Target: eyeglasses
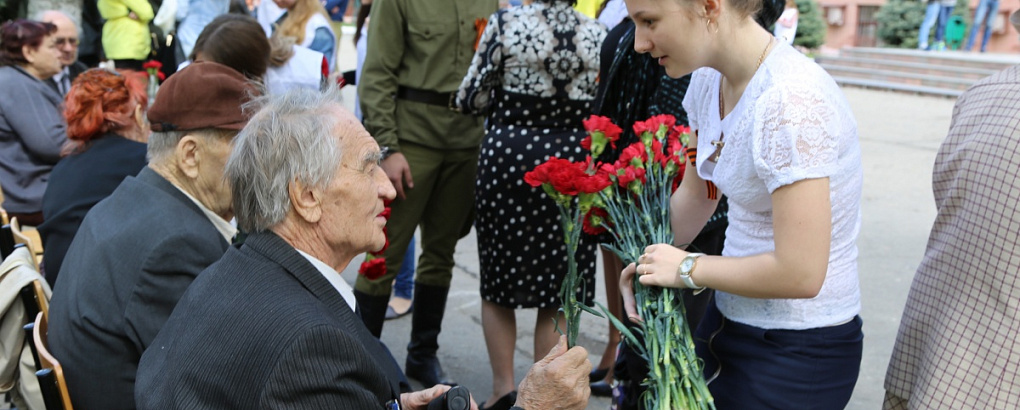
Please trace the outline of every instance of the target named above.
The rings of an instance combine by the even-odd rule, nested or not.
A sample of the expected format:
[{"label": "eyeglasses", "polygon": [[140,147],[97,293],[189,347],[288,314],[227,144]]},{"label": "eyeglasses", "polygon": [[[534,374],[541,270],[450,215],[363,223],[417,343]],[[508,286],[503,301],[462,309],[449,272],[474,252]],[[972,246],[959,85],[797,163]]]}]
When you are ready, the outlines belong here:
[{"label": "eyeglasses", "polygon": [[60,46],[69,45],[75,47],[79,45],[79,39],[75,38],[59,38],[55,39],[55,41],[56,46]]}]

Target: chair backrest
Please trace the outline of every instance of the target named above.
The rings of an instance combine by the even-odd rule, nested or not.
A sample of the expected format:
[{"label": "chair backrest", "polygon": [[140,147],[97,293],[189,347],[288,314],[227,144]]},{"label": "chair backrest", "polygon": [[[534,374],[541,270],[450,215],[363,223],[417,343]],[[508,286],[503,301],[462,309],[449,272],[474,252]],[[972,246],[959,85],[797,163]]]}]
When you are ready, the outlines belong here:
[{"label": "chair backrest", "polygon": [[2,206],[4,199],[2,188],[0,188],[0,225],[7,225],[9,222],[8,216],[6,211],[5,210]]},{"label": "chair backrest", "polygon": [[39,356],[41,368],[37,373],[45,404],[48,410],[73,410],[65,379],[59,361],[49,352],[47,339],[48,329],[47,317],[40,312],[36,317],[33,331],[34,345]]},{"label": "chair backrest", "polygon": [[22,288],[20,296],[25,307],[26,314],[29,319],[34,318],[37,314],[42,313],[48,322],[48,304],[49,300],[43,288],[41,281],[37,279],[30,284]]},{"label": "chair backrest", "polygon": [[12,218],[10,224],[14,238],[16,243],[26,244],[34,257],[35,267],[38,271],[42,258],[43,252],[43,243],[40,235],[37,229],[33,227],[23,229],[16,218]]}]

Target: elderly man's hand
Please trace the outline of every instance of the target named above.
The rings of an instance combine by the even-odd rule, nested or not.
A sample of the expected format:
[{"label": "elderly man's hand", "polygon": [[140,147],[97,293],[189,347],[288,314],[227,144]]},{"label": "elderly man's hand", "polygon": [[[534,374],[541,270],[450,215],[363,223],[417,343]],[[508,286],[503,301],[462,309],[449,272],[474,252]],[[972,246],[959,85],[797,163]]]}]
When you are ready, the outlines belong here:
[{"label": "elderly man's hand", "polygon": [[[401,408],[411,410],[426,410],[430,402],[438,398],[451,389],[451,386],[445,385],[436,385],[431,388],[415,392],[401,394],[400,398],[401,402]],[[479,410],[472,396],[470,410]]]},{"label": "elderly man's hand", "polygon": [[404,155],[399,152],[395,152],[382,161],[381,166],[387,175],[396,190],[397,196],[401,199],[406,199],[405,188],[409,189],[413,189],[413,182],[410,167]]},{"label": "elderly man's hand", "polygon": [[567,350],[566,337],[561,335],[559,342],[546,357],[533,365],[519,386],[519,392],[516,405],[526,410],[555,410],[586,409],[590,394],[588,374],[593,366],[588,359],[588,353],[584,348],[577,346]]}]

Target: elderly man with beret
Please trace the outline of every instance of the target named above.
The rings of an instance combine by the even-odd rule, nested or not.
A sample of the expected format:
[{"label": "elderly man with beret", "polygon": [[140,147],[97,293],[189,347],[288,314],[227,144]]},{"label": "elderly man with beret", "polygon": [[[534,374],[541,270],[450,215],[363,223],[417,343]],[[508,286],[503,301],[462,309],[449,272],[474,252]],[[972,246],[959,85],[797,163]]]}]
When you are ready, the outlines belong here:
[{"label": "elderly man with beret", "polygon": [[164,324],[182,294],[201,271],[223,256],[237,230],[228,222],[233,216],[230,190],[222,175],[235,136],[247,121],[240,108],[252,91],[244,76],[228,67],[210,62],[195,63],[165,81],[148,115],[153,132],[148,146],[149,165],[135,177],[128,177],[109,197],[96,205],[86,216],[67,253],[57,281],[50,308],[49,342],[52,352],[62,364],[74,407],[88,409],[135,409],[133,390],[138,361]]},{"label": "elderly man with beret", "polygon": [[[451,387],[439,385],[414,393],[402,393],[397,386],[401,370],[357,316],[356,300],[350,285],[338,274],[359,254],[384,247],[384,202],[395,198],[395,190],[379,163],[383,155],[375,141],[352,114],[341,108],[334,90],[324,94],[307,90],[295,90],[258,101],[261,107],[238,137],[226,169],[239,226],[250,234],[240,248],[233,248],[195,280],[141,361],[135,394],[141,409],[293,408],[298,409],[422,409]],[[591,367],[583,347],[567,348],[563,338],[547,357],[535,364],[521,384],[516,406],[527,410],[584,408],[589,394],[587,375]]]}]

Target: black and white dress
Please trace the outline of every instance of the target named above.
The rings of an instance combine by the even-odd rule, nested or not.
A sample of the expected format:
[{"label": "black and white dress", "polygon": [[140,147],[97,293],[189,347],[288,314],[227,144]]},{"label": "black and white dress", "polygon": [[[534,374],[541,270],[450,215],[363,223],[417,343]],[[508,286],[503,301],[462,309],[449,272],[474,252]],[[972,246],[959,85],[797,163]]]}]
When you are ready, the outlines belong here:
[{"label": "black and white dress", "polygon": [[[550,4],[537,1],[533,4],[498,11],[491,17],[481,37],[471,66],[456,96],[456,103],[465,112],[488,116],[487,133],[481,147],[476,186],[476,227],[481,269],[481,294],[483,299],[510,308],[550,308],[559,306],[558,291],[567,267],[567,255],[555,203],[540,189],[533,188],[523,181],[524,174],[553,156],[575,161],[583,160],[587,154],[578,144],[586,135],[581,121],[590,113],[597,86],[600,46],[606,34],[605,26],[573,10],[568,3],[555,1]],[[587,282],[578,295],[590,305],[594,298],[595,242],[584,236],[577,252],[578,269]]]}]

